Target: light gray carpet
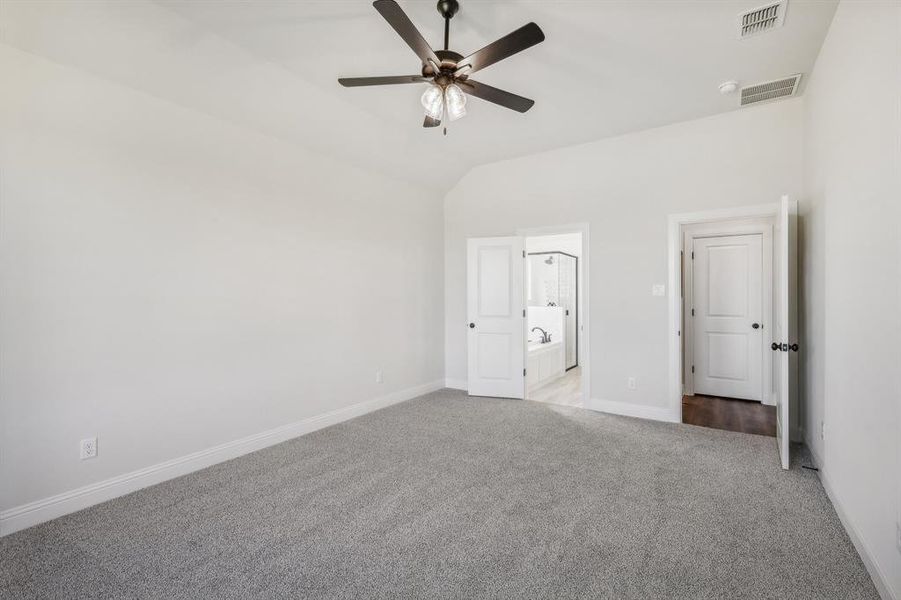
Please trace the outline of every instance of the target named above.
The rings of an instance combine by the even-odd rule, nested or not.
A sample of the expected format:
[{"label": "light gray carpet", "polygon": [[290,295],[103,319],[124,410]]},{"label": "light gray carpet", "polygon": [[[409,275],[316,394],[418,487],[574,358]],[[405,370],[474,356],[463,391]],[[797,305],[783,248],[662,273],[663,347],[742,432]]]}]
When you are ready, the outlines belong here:
[{"label": "light gray carpet", "polygon": [[584,410],[523,401],[466,398],[462,393],[446,390],[407,402],[0,539],[0,594],[4,598],[462,598],[730,598],[850,599],[878,597],[815,474],[797,467],[786,473],[779,468],[772,438],[603,415]]}]

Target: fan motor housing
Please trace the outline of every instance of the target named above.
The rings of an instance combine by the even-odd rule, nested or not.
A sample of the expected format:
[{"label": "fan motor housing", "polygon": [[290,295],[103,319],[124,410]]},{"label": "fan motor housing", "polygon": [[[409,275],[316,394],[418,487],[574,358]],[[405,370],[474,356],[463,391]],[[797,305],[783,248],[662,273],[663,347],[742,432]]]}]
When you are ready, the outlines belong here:
[{"label": "fan motor housing", "polygon": [[458,64],[464,57],[460,54],[456,52],[448,50],[436,50],[435,53],[440,61],[440,73],[436,73],[434,66],[430,64],[424,64],[422,68],[422,75],[425,77],[433,77],[437,75],[442,75],[451,76],[456,69]]}]

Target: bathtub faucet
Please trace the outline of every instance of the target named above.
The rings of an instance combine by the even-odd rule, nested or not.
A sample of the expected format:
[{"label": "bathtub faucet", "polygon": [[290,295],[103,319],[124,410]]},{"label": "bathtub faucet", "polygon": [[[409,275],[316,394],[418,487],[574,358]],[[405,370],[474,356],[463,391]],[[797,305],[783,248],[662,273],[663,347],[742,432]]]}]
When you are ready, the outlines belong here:
[{"label": "bathtub faucet", "polygon": [[544,344],[551,342],[551,335],[541,328],[539,327],[534,327],[530,330],[533,332],[537,330],[541,331],[542,335],[540,343]]}]

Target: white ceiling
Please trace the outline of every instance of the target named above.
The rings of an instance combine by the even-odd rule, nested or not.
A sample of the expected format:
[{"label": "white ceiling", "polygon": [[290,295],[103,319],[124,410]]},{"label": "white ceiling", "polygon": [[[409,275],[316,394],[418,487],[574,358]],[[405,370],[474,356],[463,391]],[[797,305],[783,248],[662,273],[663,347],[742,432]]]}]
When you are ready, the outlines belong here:
[{"label": "white ceiling", "polygon": [[[357,164],[365,164],[442,191],[450,188],[463,173],[477,165],[737,109],[738,96],[722,97],[717,84],[733,78],[746,85],[811,70],[834,11],[836,0],[790,0],[785,27],[747,40],[737,39],[737,14],[765,3],[761,0],[645,0],[613,1],[461,0],[462,9],[451,25],[451,47],[464,55],[532,20],[546,32],[546,42],[477,73],[476,80],[537,100],[534,109],[523,115],[473,98],[468,105],[468,117],[450,125],[448,136],[422,128],[421,84],[349,89],[337,85],[338,76],[416,74],[420,61],[366,0],[225,0],[172,0],[113,2],[4,1],[2,41],[168,99]],[[399,2],[429,41],[439,47],[443,24],[432,0]]]}]

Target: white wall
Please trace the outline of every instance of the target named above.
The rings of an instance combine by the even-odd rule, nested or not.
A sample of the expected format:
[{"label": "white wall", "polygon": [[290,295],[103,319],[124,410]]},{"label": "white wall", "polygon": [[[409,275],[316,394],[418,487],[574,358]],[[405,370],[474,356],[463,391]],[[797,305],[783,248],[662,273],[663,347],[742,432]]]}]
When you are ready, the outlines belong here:
[{"label": "white wall", "polygon": [[[517,229],[588,222],[590,227],[591,394],[593,401],[610,401],[663,409],[667,403],[667,298],[651,296],[652,284],[667,282],[667,214],[707,209],[777,202],[783,193],[798,197],[801,190],[802,100],[794,99],[485,166],[469,172],[445,198],[445,247],[446,372],[448,379],[466,381],[465,238],[473,236],[512,235]],[[627,390],[627,377],[637,377],[638,390]]]},{"label": "white wall", "polygon": [[582,253],[582,243],[581,234],[553,234],[526,238],[526,249],[528,253],[549,252],[557,251],[566,253],[572,256],[581,257]]},{"label": "white wall", "polygon": [[[443,379],[442,270],[442,204],[438,194],[315,155],[300,148],[0,44],[3,92],[0,96],[0,335],[3,361],[0,370],[0,509],[6,509],[328,411]],[[99,458],[79,462],[78,440],[99,434]],[[384,371],[384,384],[375,384],[375,370]]]},{"label": "white wall", "polygon": [[[806,203],[804,248],[806,335],[804,339],[807,441],[821,459],[821,474],[836,506],[872,569],[901,599],[901,549],[896,548],[896,524],[901,519],[899,501],[901,482],[901,345],[901,180],[901,87],[901,6],[896,2],[842,1],[837,11],[805,93],[804,149]],[[825,440],[819,437],[821,419],[826,421]]]}]

